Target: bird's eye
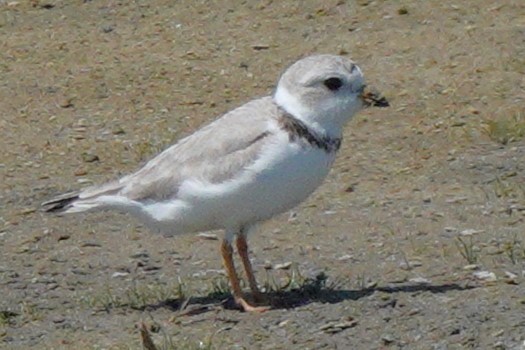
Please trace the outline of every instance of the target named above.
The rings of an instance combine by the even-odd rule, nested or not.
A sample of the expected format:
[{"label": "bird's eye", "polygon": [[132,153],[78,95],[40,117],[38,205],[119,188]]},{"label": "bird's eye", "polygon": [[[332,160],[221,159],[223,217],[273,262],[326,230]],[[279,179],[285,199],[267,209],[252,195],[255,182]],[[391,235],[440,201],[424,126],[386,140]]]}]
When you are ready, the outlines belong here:
[{"label": "bird's eye", "polygon": [[333,91],[337,91],[343,84],[342,80],[338,78],[334,77],[333,77],[325,80],[323,83],[329,90]]}]

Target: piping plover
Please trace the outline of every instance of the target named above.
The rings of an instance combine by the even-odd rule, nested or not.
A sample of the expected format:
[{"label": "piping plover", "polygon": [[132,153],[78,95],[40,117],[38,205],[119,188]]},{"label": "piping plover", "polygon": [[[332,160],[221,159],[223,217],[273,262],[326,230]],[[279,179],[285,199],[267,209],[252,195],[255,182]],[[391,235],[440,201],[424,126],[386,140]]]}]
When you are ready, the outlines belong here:
[{"label": "piping plover", "polygon": [[226,231],[221,246],[223,261],[232,289],[234,300],[244,311],[263,311],[267,308],[253,306],[244,299],[234,265],[232,244],[235,240],[254,298],[259,298],[260,294],[249,258],[246,237],[256,224],[292,208],[304,200],[318,187],[329,172],[341,143],[343,127],[357,111],[367,106],[387,106],[388,102],[375,94],[366,92],[363,75],[359,67],[349,59],[333,55],[315,55],[298,60],[283,72],[273,95],[253,100],[229,112],[168,148],[136,172],[121,179],[74,193],[69,193],[43,203],[44,210],[69,213],[113,209],[136,216],[149,226],[169,235],[221,229]]}]

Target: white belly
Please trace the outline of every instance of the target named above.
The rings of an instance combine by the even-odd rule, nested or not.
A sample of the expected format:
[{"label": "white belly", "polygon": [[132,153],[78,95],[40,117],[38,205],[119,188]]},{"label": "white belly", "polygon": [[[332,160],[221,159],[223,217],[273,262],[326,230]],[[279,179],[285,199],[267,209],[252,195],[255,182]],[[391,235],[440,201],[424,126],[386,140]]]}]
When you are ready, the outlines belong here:
[{"label": "white belly", "polygon": [[150,205],[149,212],[155,216],[154,225],[167,234],[194,232],[217,229],[237,230],[243,227],[269,218],[292,208],[307,198],[322,182],[329,171],[335,156],[315,147],[306,147],[290,142],[284,137],[279,143],[270,146],[264,153],[262,157],[233,180],[218,184],[203,183],[197,180],[188,180],[182,186],[175,201]]},{"label": "white belly", "polygon": [[254,165],[256,175],[251,177],[236,191],[227,196],[228,207],[226,211],[221,210],[221,215],[226,223],[235,226],[237,221],[243,224],[267,219],[277,214],[287,211],[306,199],[322,182],[328,173],[334,157],[319,149],[309,147],[303,150],[297,144],[292,144],[278,157],[267,163],[263,161],[261,165]]}]

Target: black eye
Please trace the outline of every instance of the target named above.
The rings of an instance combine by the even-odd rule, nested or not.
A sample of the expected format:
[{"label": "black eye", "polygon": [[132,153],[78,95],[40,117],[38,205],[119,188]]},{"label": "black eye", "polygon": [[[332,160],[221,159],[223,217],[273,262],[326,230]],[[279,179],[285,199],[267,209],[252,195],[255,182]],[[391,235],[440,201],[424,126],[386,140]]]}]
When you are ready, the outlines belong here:
[{"label": "black eye", "polygon": [[325,80],[323,83],[329,90],[333,91],[337,91],[343,84],[342,80],[338,78],[334,77],[333,77]]}]

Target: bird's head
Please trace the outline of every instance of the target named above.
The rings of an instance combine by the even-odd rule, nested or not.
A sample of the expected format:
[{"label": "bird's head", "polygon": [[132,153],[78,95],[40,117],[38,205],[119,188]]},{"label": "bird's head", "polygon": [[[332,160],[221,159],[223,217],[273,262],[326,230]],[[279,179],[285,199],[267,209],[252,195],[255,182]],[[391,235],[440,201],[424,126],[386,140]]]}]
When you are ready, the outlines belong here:
[{"label": "bird's head", "polygon": [[377,94],[366,91],[364,77],[360,68],[352,61],[342,56],[330,55],[316,55],[304,58],[296,62],[283,72],[279,80],[274,96],[276,103],[294,116],[308,123],[313,124],[331,134],[340,134],[345,123],[358,111],[364,107],[371,106],[388,107],[388,102]]}]

